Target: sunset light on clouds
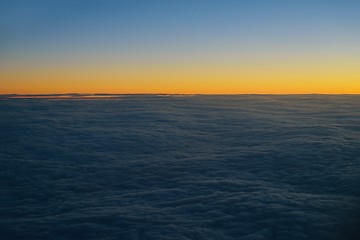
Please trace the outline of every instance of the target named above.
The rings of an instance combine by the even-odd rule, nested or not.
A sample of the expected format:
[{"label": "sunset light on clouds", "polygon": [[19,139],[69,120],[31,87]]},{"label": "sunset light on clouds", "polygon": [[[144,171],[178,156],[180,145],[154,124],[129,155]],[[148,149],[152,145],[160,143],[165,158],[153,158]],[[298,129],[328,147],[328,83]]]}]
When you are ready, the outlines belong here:
[{"label": "sunset light on clouds", "polygon": [[358,29],[360,18],[358,11],[360,4],[354,1],[176,1],[0,1],[0,29],[2,37],[0,44],[0,94],[35,94],[76,92],[81,93],[166,93],[217,94],[268,93],[272,94],[303,93],[360,93],[360,34]]}]

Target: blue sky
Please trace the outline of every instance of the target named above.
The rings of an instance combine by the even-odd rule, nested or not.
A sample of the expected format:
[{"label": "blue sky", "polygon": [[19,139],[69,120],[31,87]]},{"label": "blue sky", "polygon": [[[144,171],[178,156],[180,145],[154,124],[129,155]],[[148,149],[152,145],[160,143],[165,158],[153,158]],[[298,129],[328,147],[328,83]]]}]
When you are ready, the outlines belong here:
[{"label": "blue sky", "polygon": [[239,41],[248,42],[258,42],[277,47],[282,43],[307,44],[307,42],[320,42],[329,38],[358,38],[359,34],[355,32],[360,20],[358,12],[359,3],[355,1],[219,1],[87,1],[9,1],[5,0],[0,2],[1,14],[0,23],[2,35],[2,51],[14,53],[18,51],[34,51],[42,49],[56,53],[57,50],[73,52],[85,47],[105,49],[137,47],[147,48],[159,45],[184,46],[196,48],[198,44],[208,44],[212,42],[226,48],[223,44],[229,44],[234,47]]},{"label": "blue sky", "polygon": [[[178,66],[185,65],[200,69],[202,64],[210,62],[218,66],[230,63],[239,64],[252,61],[254,66],[278,61],[287,63],[293,61],[293,66],[299,66],[299,72],[307,71],[303,66],[315,59],[320,68],[325,65],[332,69],[334,65],[343,69],[356,64],[359,60],[360,49],[359,45],[360,1],[286,1],[282,0],[274,1],[257,0],[253,1],[212,0],[206,1],[184,1],[166,0],[142,1],[138,0],[126,1],[68,1],[47,1],[41,0],[15,1],[5,0],[0,2],[0,50],[2,55],[0,66],[10,69],[30,68],[35,65],[52,67],[64,64],[79,65],[114,65],[129,64],[134,67],[154,64],[165,66],[168,62]],[[354,68],[345,71],[351,72],[352,84],[360,73]],[[240,72],[232,74],[240,79],[244,78]],[[342,72],[328,75],[330,76],[347,74]]]}]

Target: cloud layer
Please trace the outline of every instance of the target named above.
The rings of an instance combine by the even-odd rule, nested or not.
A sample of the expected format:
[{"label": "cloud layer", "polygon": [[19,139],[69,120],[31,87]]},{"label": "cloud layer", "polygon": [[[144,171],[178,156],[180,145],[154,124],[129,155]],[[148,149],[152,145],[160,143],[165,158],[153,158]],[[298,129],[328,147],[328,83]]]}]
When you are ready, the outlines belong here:
[{"label": "cloud layer", "polygon": [[105,100],[13,99],[4,98],[0,102],[0,234],[3,239],[181,239],[241,239],[250,240],[273,239],[357,239],[356,230],[359,224],[360,176],[360,96],[319,96],[313,95],[285,96],[249,95],[227,96],[180,96],[134,95]]}]

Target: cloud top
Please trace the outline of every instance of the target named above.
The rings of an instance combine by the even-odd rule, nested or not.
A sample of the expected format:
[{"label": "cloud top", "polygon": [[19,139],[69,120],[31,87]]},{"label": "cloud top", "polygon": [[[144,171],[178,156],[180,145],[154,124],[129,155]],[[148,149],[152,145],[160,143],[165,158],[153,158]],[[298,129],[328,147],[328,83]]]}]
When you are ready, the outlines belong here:
[{"label": "cloud top", "polygon": [[214,239],[232,240],[239,239],[255,240],[266,239],[357,239],[356,230],[359,223],[360,147],[359,96],[324,96],[310,95],[288,96],[252,95],[224,96],[203,96],[197,95],[185,97],[146,95],[133,95],[107,101],[51,101],[47,99],[9,99],[0,102],[0,165],[0,234],[5,239]]}]

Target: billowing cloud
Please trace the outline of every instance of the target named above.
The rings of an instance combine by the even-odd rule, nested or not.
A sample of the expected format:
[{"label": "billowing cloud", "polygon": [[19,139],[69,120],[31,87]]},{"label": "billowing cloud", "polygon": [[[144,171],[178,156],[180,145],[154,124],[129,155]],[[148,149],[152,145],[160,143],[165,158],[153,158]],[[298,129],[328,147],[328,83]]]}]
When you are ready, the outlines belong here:
[{"label": "billowing cloud", "polygon": [[2,239],[200,239],[244,239],[249,240],[272,239],[357,239],[356,232],[359,223],[360,169],[360,113],[359,96],[272,96],[262,95],[216,96],[172,96],[134,95],[108,100],[8,99],[0,102],[0,190],[0,235]]}]

